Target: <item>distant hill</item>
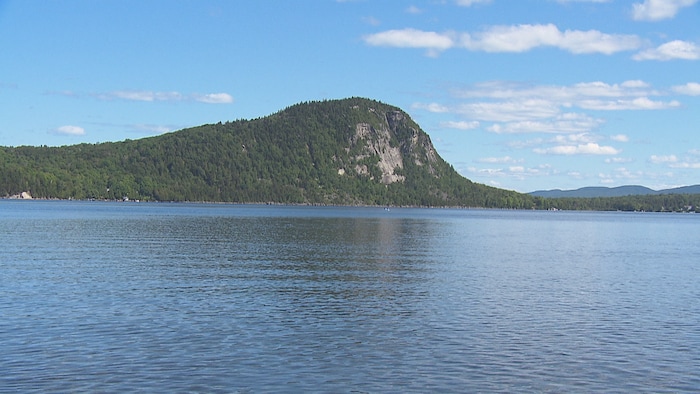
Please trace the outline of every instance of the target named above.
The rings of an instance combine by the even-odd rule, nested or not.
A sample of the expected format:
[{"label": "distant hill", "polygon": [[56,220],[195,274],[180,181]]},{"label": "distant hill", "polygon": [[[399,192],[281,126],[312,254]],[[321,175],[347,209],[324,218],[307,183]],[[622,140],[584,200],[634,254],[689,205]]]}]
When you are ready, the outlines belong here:
[{"label": "distant hill", "polygon": [[660,190],[655,190],[642,186],[634,185],[609,188],[605,187],[586,187],[574,190],[559,190],[561,189],[535,191],[528,194],[533,196],[549,198],[593,198],[612,197],[635,196],[674,194],[700,194],[700,185],[688,186],[676,188]]},{"label": "distant hill", "polygon": [[0,147],[0,197],[29,192],[34,198],[121,199],[156,201],[216,201],[220,202],[373,205],[455,206],[514,208],[531,208],[535,199],[531,196],[474,183],[460,175],[438,155],[428,135],[401,109],[377,101],[359,98],[296,104],[269,116],[256,119],[204,125],[154,137],[120,142],[52,147]]}]

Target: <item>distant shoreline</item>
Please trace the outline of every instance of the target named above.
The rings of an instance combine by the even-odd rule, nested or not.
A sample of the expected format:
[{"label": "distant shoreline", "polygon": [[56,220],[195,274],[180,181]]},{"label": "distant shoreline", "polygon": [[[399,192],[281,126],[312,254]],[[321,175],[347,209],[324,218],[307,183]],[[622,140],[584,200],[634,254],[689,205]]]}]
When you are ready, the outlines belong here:
[{"label": "distant shoreline", "polygon": [[[75,199],[71,198],[67,199],[61,198],[22,198],[17,195],[0,197],[0,200],[29,201],[64,201],[87,202],[124,203],[163,204],[205,204],[228,205],[257,205],[261,206],[318,207],[347,207],[370,208],[412,208],[435,209],[476,209],[499,210],[517,210],[519,209],[505,208],[468,207],[462,206],[432,206],[410,205],[376,205],[354,204],[343,205],[337,204],[311,203],[290,203],[268,202],[241,202],[219,201],[170,201],[150,200],[96,199]],[[531,209],[521,209],[525,211]]]}]

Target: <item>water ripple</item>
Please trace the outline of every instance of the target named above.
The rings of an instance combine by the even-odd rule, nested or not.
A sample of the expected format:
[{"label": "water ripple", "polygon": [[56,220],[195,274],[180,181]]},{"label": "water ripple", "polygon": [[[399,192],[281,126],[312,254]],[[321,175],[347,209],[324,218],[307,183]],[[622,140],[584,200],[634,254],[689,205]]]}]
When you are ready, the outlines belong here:
[{"label": "water ripple", "polygon": [[[0,306],[0,392],[121,392],[125,391],[222,392],[300,391],[307,392],[694,392],[700,385],[700,313],[697,257],[700,246],[684,240],[699,229],[695,219],[675,215],[565,214],[483,211],[336,209],[171,205],[109,205],[59,202],[9,206],[0,201],[0,286],[4,298]],[[10,231],[22,226],[21,237]]]}]

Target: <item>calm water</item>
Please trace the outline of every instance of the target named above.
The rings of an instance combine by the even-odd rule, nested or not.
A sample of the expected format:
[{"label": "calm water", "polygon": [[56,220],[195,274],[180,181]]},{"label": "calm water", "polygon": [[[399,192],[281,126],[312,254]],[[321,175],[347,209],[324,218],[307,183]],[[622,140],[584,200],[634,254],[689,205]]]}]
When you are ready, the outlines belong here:
[{"label": "calm water", "polygon": [[700,390],[700,215],[658,214],[351,208],[238,206],[226,205],[5,201],[0,203],[0,391],[85,392],[161,391],[166,392],[512,392],[691,392]]}]

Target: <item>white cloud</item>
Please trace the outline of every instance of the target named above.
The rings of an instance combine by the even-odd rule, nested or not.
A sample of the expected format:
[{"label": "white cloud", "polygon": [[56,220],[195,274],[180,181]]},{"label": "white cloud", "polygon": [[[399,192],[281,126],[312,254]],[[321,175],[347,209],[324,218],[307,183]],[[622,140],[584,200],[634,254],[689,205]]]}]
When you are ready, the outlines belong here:
[{"label": "white cloud", "polygon": [[584,143],[597,142],[598,138],[588,133],[580,133],[578,134],[562,135],[558,135],[554,137],[552,141],[557,144],[567,144],[576,143],[580,144]]},{"label": "white cloud", "polygon": [[526,149],[534,146],[538,146],[546,142],[541,138],[535,138],[528,140],[523,141],[521,140],[513,140],[507,141],[507,145],[512,148],[517,149]]},{"label": "white cloud", "polygon": [[638,49],[642,42],[636,35],[626,35],[608,34],[595,30],[582,31],[578,30],[567,30],[562,32],[554,24],[538,25],[523,24],[506,26],[493,26],[483,31],[475,33],[464,33],[458,34],[451,32],[440,33],[431,31],[424,31],[410,28],[397,30],[390,30],[364,36],[363,39],[368,45],[390,47],[427,49],[429,55],[435,55],[442,51],[458,46],[474,51],[519,53],[526,52],[539,47],[552,47],[568,51],[574,54],[586,54],[597,53],[610,55],[618,52]]},{"label": "white cloud", "polygon": [[696,96],[700,95],[700,83],[691,82],[684,85],[679,85],[672,88],[673,91],[679,94],[692,96]]},{"label": "white cloud", "polygon": [[506,157],[491,157],[478,159],[477,162],[482,163],[496,164],[505,163],[517,163],[523,161],[514,159],[509,156],[504,156]]},{"label": "white cloud", "polygon": [[561,33],[556,26],[549,24],[547,25],[530,25],[496,26],[492,27],[485,31],[474,34],[464,33],[461,38],[461,43],[465,48],[476,51],[479,50],[489,52],[525,52],[540,46],[555,46],[558,38]]},{"label": "white cloud", "polygon": [[696,60],[700,59],[700,47],[693,43],[685,41],[676,40],[663,44],[656,48],[649,49],[641,52],[633,56],[633,59],[638,61],[647,60],[653,60],[666,61],[675,59],[686,60]]},{"label": "white cloud", "polygon": [[421,109],[426,110],[433,113],[446,113],[450,111],[450,109],[446,106],[436,103],[423,104],[421,103],[416,103],[412,105],[412,108],[417,109]]},{"label": "white cloud", "polygon": [[521,100],[517,100],[498,102],[486,102],[468,103],[460,105],[453,111],[468,118],[485,121],[495,121],[502,122],[525,121],[535,119],[551,118],[557,116],[560,111],[556,103],[542,99],[525,99]]},{"label": "white cloud", "polygon": [[141,91],[114,91],[103,96],[108,99],[113,98],[134,101],[144,101],[148,102],[157,101],[179,101],[183,99],[182,93],[174,92],[163,92]]},{"label": "white cloud", "polygon": [[441,124],[442,127],[463,130],[469,130],[478,128],[480,126],[480,122],[476,121],[449,121],[443,122]]},{"label": "white cloud", "polygon": [[553,120],[529,120],[507,123],[502,125],[496,124],[488,128],[489,131],[501,134],[528,133],[538,132],[541,133],[577,133],[586,132],[596,128],[604,121],[593,118],[583,114],[570,113],[566,113],[555,117]]},{"label": "white cloud", "polygon": [[574,31],[567,30],[563,34],[557,46],[574,54],[580,54],[599,53],[608,55],[623,51],[638,49],[642,41],[637,36],[631,35],[606,34],[595,30],[583,31]]},{"label": "white cloud", "polygon": [[621,134],[617,134],[619,135],[614,135],[610,136],[610,139],[614,141],[621,142],[627,142],[629,141],[629,137],[627,135]]},{"label": "white cloud", "polygon": [[171,132],[174,128],[162,125],[144,124],[136,124],[131,126],[139,132],[145,132],[149,134],[162,134]]},{"label": "white cloud", "polygon": [[646,97],[641,97],[630,100],[581,100],[578,104],[581,108],[593,110],[608,111],[633,110],[658,110],[678,107],[681,105],[680,102],[674,100],[669,102],[657,101],[653,101]]},{"label": "white cloud", "polygon": [[[450,104],[434,103],[415,103],[412,108],[460,116],[463,120],[441,123],[445,127],[460,128],[464,129],[478,127],[496,134],[514,134],[537,133],[575,135],[587,135],[588,140],[572,141],[562,145],[577,145],[571,143],[598,142],[601,138],[591,139],[589,134],[595,131],[605,123],[605,119],[586,112],[593,111],[644,111],[672,109],[682,107],[678,100],[658,100],[653,96],[661,96],[669,94],[669,90],[664,91],[656,90],[647,82],[640,80],[628,80],[620,83],[612,84],[599,81],[585,82],[562,86],[552,85],[536,85],[499,81],[484,82],[465,88],[451,90],[451,94],[458,102]],[[678,91],[688,93],[700,92],[700,84],[692,83],[673,88]],[[609,137],[612,141],[623,142],[629,141],[629,136],[618,134]]]},{"label": "white cloud", "polygon": [[81,136],[86,134],[84,128],[77,126],[69,125],[65,125],[65,126],[58,127],[58,128],[54,130],[55,135],[56,134],[74,136]]},{"label": "white cloud", "polygon": [[486,4],[491,2],[493,0],[456,0],[456,4],[460,6],[464,6],[468,7],[473,5],[476,4]]},{"label": "white cloud", "polygon": [[474,167],[468,167],[467,170],[469,172],[475,174],[492,176],[496,176],[503,175],[503,170],[501,169],[488,169],[490,168],[481,169]]},{"label": "white cloud", "polygon": [[586,143],[588,144],[572,145],[562,145],[549,148],[539,148],[532,150],[536,153],[541,154],[568,155],[615,155],[620,153],[621,151],[609,146],[601,146],[596,143]]},{"label": "white cloud", "polygon": [[605,159],[605,162],[609,164],[618,164],[629,163],[633,161],[631,158],[627,158],[616,157],[612,158]]},{"label": "white cloud", "polygon": [[610,84],[599,81],[577,83],[569,86],[545,85],[529,85],[500,81],[494,81],[477,84],[473,88],[456,91],[455,95],[460,98],[480,98],[503,99],[536,98],[547,100],[555,100],[562,103],[566,106],[574,106],[577,101],[591,97],[640,97],[661,94],[649,88],[649,84],[640,80],[630,80],[617,84]]},{"label": "white cloud", "polygon": [[650,86],[649,84],[644,81],[640,80],[629,80],[622,83],[621,86],[629,88],[646,88]]},{"label": "white cloud", "polygon": [[551,173],[548,169],[543,167],[539,168],[530,168],[519,165],[513,165],[506,168],[487,168],[467,167],[466,170],[470,177],[476,177],[484,179],[488,179],[488,182],[493,184],[498,183],[491,178],[511,178],[519,180],[522,180],[533,177],[550,175]]},{"label": "white cloud", "polygon": [[[694,157],[686,157],[682,159],[677,157],[676,155],[652,155],[649,160],[652,164],[662,164],[675,169],[696,169],[700,168],[700,162]],[[688,153],[692,153],[692,151]]]},{"label": "white cloud", "polygon": [[637,3],[633,4],[632,16],[634,20],[654,21],[673,18],[681,8],[691,6],[697,2],[697,0],[644,0],[644,3]]},{"label": "white cloud", "polygon": [[632,97],[653,94],[659,94],[649,90],[649,84],[640,80],[629,80],[618,84],[609,84],[598,81],[574,84],[570,89],[570,93],[573,95],[589,97]]},{"label": "white cloud", "polygon": [[674,155],[653,155],[650,157],[650,161],[655,164],[674,163],[678,162],[678,158]]},{"label": "white cloud", "polygon": [[700,167],[700,162],[689,162],[685,161],[685,162],[671,164],[668,166],[672,168],[683,169],[699,169]]},{"label": "white cloud", "polygon": [[123,90],[97,94],[93,95],[102,100],[115,100],[115,99],[131,101],[156,102],[165,102],[194,101],[211,104],[228,103],[233,103],[233,97],[226,93],[194,94],[185,95],[176,91],[166,92],[143,91],[137,90]]},{"label": "white cloud", "polygon": [[194,100],[199,102],[213,104],[218,104],[233,103],[233,97],[226,93],[212,93],[210,94],[198,95],[193,95]]},{"label": "white cloud", "polygon": [[612,184],[615,182],[609,175],[601,173],[598,174],[600,175],[598,175],[601,180],[600,181],[601,184]]},{"label": "white cloud", "polygon": [[408,28],[400,30],[390,30],[374,34],[368,35],[363,38],[366,43],[373,46],[397,47],[402,48],[420,48],[432,51],[441,51],[451,48],[454,44],[453,40],[448,33],[443,34],[439,33]]},{"label": "white cloud", "polygon": [[624,167],[621,167],[614,170],[615,172],[615,178],[617,179],[632,180],[639,179],[645,176],[645,174],[641,171],[632,171]]},{"label": "white cloud", "polygon": [[568,51],[575,54],[600,53],[609,55],[617,52],[637,49],[641,44],[641,40],[635,35],[613,35],[594,30],[583,31],[577,30],[567,30],[562,32],[553,24],[539,25],[521,24],[523,25],[495,26],[481,32],[472,34],[466,33],[461,35],[460,43],[465,48],[476,51],[495,52],[525,52],[540,47],[553,47]]},{"label": "white cloud", "polygon": [[414,5],[410,5],[406,10],[407,13],[414,14],[419,14],[423,12],[424,11]]}]

